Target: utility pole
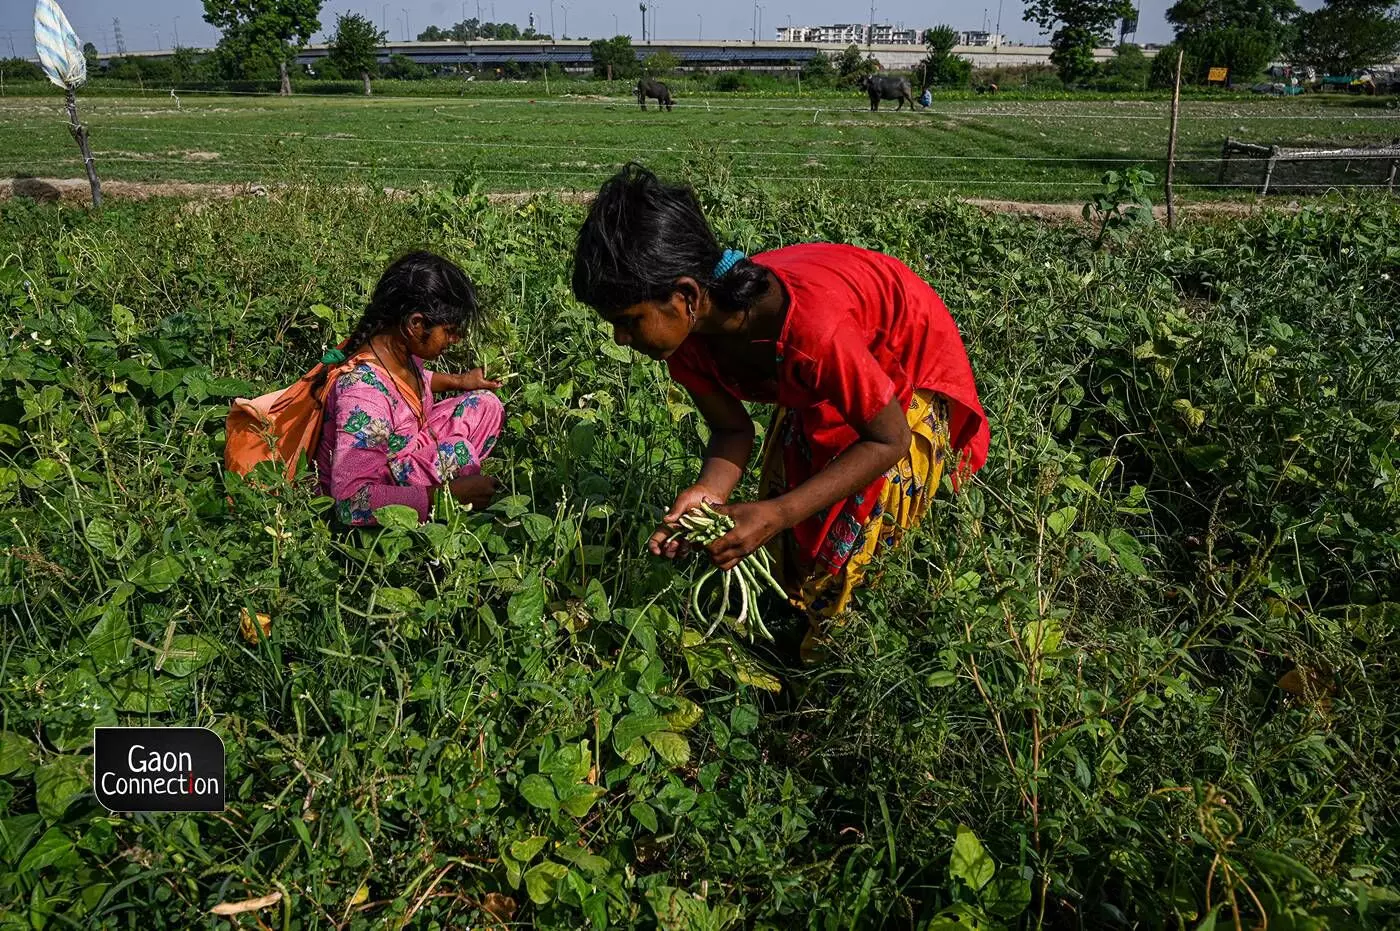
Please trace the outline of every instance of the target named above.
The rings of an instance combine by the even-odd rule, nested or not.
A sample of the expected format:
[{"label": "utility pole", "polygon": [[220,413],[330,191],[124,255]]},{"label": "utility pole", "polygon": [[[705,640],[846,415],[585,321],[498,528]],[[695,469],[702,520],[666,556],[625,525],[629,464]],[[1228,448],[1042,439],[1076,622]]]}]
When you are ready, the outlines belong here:
[{"label": "utility pole", "polygon": [[642,17],[642,23],[643,27],[642,34],[642,41],[647,42],[647,20],[646,16],[647,10],[647,6],[645,2],[639,3],[639,7]]},{"label": "utility pole", "polygon": [[401,8],[404,18],[404,40],[406,43],[409,39],[410,28],[409,27],[409,16],[408,12],[405,8]]},{"label": "utility pole", "polygon": [[867,51],[869,52],[873,41],[873,26],[876,8],[874,0],[871,1],[869,19],[867,27],[866,38]]},{"label": "utility pole", "polygon": [[158,25],[154,24],[150,24],[155,38],[156,48],[157,51],[163,50],[160,39]]},{"label": "utility pole", "polygon": [[125,56],[127,51],[122,32],[119,18],[113,18],[114,42],[118,55]]},{"label": "utility pole", "polygon": [[697,37],[697,41],[703,41],[703,15],[697,12],[697,16],[699,23]]},{"label": "utility pole", "polygon": [[560,4],[564,14],[563,29],[563,37],[568,40],[568,35],[567,16],[568,8],[567,4]]},{"label": "utility pole", "polygon": [[381,15],[381,31],[387,33],[387,3],[383,5]]},{"label": "utility pole", "polygon": [[551,31],[550,34],[552,42],[556,35],[554,17],[554,0],[550,0],[549,8],[550,12],[550,27]]},{"label": "utility pole", "polygon": [[620,31],[617,14],[613,13],[612,15],[614,20],[614,36],[620,35]]},{"label": "utility pole", "polygon": [[174,17],[174,48],[178,50],[180,47],[180,42],[178,32],[178,21],[180,17],[178,15]]},{"label": "utility pole", "polygon": [[993,55],[997,54],[1002,36],[1000,32],[1002,11],[1003,4],[1004,0],[999,0],[998,12],[996,24],[996,33],[994,37],[993,48]]}]

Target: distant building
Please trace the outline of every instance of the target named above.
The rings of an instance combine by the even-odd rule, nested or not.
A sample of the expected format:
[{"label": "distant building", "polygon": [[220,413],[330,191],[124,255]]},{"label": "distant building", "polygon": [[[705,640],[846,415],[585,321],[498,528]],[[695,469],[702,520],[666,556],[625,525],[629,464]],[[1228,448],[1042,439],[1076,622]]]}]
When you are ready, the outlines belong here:
[{"label": "distant building", "polygon": [[959,32],[959,44],[964,46],[979,47],[999,46],[1006,43],[1003,35],[980,30],[971,30]]},{"label": "distant building", "polygon": [[914,29],[901,29],[889,24],[877,24],[868,27],[864,24],[835,24],[831,25],[778,27],[776,31],[778,42],[872,45],[918,44],[918,31]]}]

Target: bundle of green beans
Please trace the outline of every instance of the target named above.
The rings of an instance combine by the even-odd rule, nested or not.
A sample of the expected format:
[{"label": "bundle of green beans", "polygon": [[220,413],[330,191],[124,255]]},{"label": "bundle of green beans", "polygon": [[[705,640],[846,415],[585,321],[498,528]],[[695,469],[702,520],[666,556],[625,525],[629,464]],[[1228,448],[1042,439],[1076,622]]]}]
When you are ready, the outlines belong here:
[{"label": "bundle of green beans", "polygon": [[[722,582],[718,611],[705,635],[707,639],[727,616],[732,588],[737,587],[739,610],[733,626],[738,632],[747,634],[751,641],[755,630],[772,642],[773,636],[763,624],[758,603],[758,594],[765,583],[786,600],[786,593],[772,575],[772,560],[765,548],[760,547],[729,570],[722,571],[713,566],[694,583],[691,596],[691,605],[696,617],[703,617],[700,606],[703,587],[718,573]],[[731,518],[714,510],[707,502],[684,513],[679,520],[680,529],[668,538],[668,542],[680,538],[702,548],[722,537],[735,526]]]}]

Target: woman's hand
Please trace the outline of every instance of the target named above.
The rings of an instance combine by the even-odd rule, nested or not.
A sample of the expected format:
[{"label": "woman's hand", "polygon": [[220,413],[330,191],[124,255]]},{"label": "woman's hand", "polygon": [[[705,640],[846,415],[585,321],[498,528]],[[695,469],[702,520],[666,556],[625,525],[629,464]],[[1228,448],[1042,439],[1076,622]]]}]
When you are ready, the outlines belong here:
[{"label": "woman's hand", "polygon": [[440,392],[459,391],[492,390],[501,388],[501,382],[489,379],[485,376],[483,368],[479,367],[462,374],[433,373],[433,390]]},{"label": "woman's hand", "polygon": [[716,507],[717,511],[731,518],[735,523],[734,528],[706,548],[712,560],[720,570],[727,571],[789,526],[782,508],[773,500]]},{"label": "woman's hand", "polygon": [[688,487],[679,493],[672,506],[663,519],[663,524],[652,536],[649,541],[649,549],[655,555],[672,559],[688,550],[688,545],[679,538],[668,542],[667,539],[679,529],[678,519],[691,509],[707,502],[713,505],[723,504],[727,497],[699,484]]},{"label": "woman's hand", "polygon": [[501,489],[501,483],[495,477],[484,474],[458,476],[447,484],[448,490],[459,503],[471,505],[477,511],[483,510],[489,506],[494,496]]}]

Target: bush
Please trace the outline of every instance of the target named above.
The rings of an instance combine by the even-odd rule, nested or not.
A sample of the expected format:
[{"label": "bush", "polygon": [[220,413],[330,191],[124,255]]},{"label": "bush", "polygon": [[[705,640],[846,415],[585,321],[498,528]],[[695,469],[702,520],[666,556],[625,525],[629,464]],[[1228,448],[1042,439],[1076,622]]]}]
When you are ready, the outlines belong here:
[{"label": "bush", "polygon": [[0,73],[3,73],[7,81],[20,81],[29,80],[36,81],[45,80],[44,70],[37,64],[22,58],[13,57],[11,58],[0,59]]}]

